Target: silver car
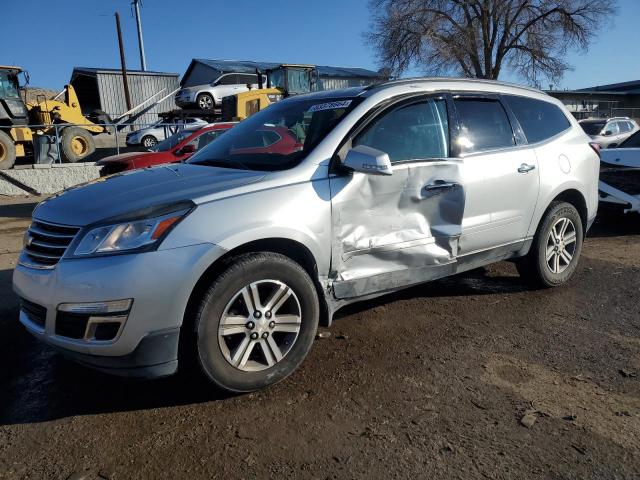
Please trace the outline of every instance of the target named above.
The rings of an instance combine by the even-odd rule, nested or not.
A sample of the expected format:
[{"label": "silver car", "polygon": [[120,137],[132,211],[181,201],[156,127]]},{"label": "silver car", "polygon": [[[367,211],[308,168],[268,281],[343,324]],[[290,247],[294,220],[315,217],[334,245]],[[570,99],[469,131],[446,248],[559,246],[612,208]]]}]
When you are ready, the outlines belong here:
[{"label": "silver car", "polygon": [[126,146],[132,146],[141,145],[148,149],[154,147],[160,142],[171,136],[181,129],[187,127],[200,127],[208,124],[205,120],[198,118],[177,119],[175,123],[168,123],[163,119],[154,124],[144,128],[128,133],[126,137]]},{"label": "silver car", "polygon": [[[220,108],[222,102],[222,98],[240,93],[249,90],[249,84],[253,90],[259,88],[259,79],[257,74],[235,73],[227,73],[219,77],[210,84],[199,85],[181,88],[175,95],[175,101],[178,106],[183,107],[194,105],[203,110],[211,110],[215,108]],[[266,85],[266,76],[263,75],[263,85]]]},{"label": "silver car", "polygon": [[599,158],[584,132],[559,101],[536,90],[481,80],[411,79],[374,86],[299,96],[279,102],[243,121],[182,164],[133,171],[65,191],[41,203],[35,210],[12,281],[22,301],[20,320],[30,333],[85,365],[121,375],[153,377],[172,374],[190,357],[214,385],[236,393],[255,390],[282,380],[299,366],[312,346],[318,325],[330,326],[334,312],[345,305],[505,259],[514,260],[523,279],[539,288],[563,285],[575,272],[585,233],[595,218],[598,201]]},{"label": "silver car", "polygon": [[593,141],[597,143],[603,148],[615,148],[634,133],[640,129],[637,123],[633,120],[627,117],[612,117],[614,118],[590,119],[584,119],[579,122],[584,131],[588,134]]}]

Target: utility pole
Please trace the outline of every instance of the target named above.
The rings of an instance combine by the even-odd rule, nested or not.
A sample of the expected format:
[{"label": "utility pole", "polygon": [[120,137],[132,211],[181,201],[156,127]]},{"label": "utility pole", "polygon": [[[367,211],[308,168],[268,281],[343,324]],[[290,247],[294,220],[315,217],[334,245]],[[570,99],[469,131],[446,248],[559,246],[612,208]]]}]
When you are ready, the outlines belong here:
[{"label": "utility pole", "polygon": [[139,48],[140,60],[141,70],[146,72],[146,63],[141,23],[140,8],[139,8],[141,0],[132,0],[133,5],[136,19],[138,40]]},{"label": "utility pole", "polygon": [[125,56],[123,43],[120,22],[120,17],[118,12],[116,10],[115,15],[117,31],[119,47],[121,63],[123,82],[125,97],[127,108],[128,111],[132,108],[130,96],[127,76]]}]

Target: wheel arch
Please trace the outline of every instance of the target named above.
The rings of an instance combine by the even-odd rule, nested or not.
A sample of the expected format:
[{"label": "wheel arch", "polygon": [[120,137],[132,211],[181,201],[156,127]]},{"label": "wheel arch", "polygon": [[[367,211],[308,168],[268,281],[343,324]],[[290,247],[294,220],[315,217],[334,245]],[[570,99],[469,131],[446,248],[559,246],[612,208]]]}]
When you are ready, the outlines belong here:
[{"label": "wheel arch", "polygon": [[316,260],[312,252],[303,244],[290,238],[278,237],[271,237],[247,242],[227,251],[213,262],[200,276],[192,289],[186,306],[181,330],[180,343],[191,340],[195,334],[193,322],[198,306],[198,301],[211,283],[236,257],[243,254],[265,252],[277,253],[286,256],[300,265],[307,272],[315,286],[318,295],[320,315],[319,324],[327,327],[330,323],[330,314],[322,287],[318,279],[318,269]]},{"label": "wheel arch", "polygon": [[582,221],[583,231],[586,235],[588,224],[588,210],[586,200],[583,194],[578,189],[571,188],[561,192],[552,200],[547,208],[547,211],[553,202],[563,201],[574,206],[578,212]]}]

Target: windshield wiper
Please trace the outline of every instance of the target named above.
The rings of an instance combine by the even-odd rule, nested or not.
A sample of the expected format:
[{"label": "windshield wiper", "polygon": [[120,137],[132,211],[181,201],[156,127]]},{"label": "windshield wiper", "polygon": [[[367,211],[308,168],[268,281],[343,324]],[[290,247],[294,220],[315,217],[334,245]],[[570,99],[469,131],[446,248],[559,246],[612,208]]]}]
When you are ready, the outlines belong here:
[{"label": "windshield wiper", "polygon": [[240,161],[232,158],[227,159],[214,159],[198,160],[197,162],[193,162],[192,164],[199,165],[216,166],[220,166],[224,168],[234,168],[228,164],[230,163],[240,167],[238,169],[253,170]]}]

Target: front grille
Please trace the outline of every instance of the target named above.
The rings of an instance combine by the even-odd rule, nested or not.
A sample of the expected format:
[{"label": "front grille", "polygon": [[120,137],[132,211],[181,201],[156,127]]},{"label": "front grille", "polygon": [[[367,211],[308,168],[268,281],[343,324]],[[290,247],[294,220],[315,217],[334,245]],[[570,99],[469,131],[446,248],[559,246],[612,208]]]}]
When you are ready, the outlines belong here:
[{"label": "front grille", "polygon": [[28,237],[24,248],[24,252],[29,259],[36,264],[44,266],[52,266],[56,265],[80,229],[79,227],[67,226],[53,224],[34,219],[28,231]]},{"label": "front grille", "polygon": [[26,314],[30,321],[42,328],[46,327],[45,326],[46,316],[46,308],[42,306],[24,299],[20,299],[20,307],[22,311]]}]

